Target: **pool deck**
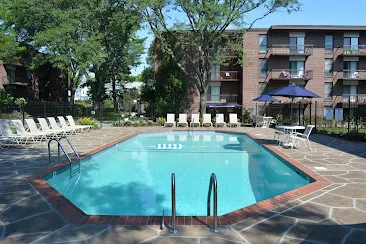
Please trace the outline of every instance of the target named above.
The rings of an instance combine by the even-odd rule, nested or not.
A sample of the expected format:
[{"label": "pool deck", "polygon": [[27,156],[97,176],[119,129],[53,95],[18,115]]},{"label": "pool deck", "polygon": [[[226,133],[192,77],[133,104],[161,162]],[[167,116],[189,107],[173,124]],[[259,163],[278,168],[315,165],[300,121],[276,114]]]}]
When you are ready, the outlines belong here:
[{"label": "pool deck", "polygon": [[[36,143],[29,145],[0,150],[0,243],[196,243],[333,243],[366,243],[366,143],[352,142],[323,135],[315,134],[311,136],[313,151],[303,148],[291,150],[282,148],[271,142],[274,130],[270,129],[242,127],[244,128],[225,128],[224,130],[239,132],[248,132],[274,147],[285,155],[327,179],[330,184],[307,195],[283,205],[237,223],[220,227],[220,233],[211,233],[206,225],[179,226],[179,233],[170,234],[167,229],[160,230],[158,225],[136,226],[116,226],[111,224],[110,220],[104,219],[102,224],[71,224],[50,205],[25,179],[49,167],[47,142]],[[161,127],[124,127],[120,128],[106,127],[105,128],[69,137],[79,153],[82,154],[133,133],[166,130]]]}]

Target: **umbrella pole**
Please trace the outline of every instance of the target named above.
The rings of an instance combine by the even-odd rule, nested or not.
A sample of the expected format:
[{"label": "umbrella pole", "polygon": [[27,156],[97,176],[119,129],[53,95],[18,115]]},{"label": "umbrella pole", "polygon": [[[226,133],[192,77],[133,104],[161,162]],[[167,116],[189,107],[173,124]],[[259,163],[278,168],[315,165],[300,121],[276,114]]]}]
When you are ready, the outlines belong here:
[{"label": "umbrella pole", "polygon": [[266,100],[265,103],[265,107],[264,116],[266,116],[267,112]]},{"label": "umbrella pole", "polygon": [[256,103],[256,116],[258,116],[258,114],[257,111],[258,113],[257,108],[257,101]]},{"label": "umbrella pole", "polygon": [[291,99],[290,110],[290,121],[291,125],[293,125],[292,116],[292,105],[294,100],[293,96]]}]

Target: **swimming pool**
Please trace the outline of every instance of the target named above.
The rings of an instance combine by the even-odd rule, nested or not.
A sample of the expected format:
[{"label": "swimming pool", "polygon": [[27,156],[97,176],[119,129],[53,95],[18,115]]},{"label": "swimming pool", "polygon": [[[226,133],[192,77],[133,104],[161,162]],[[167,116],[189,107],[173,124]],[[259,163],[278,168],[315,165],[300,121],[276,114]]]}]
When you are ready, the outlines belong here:
[{"label": "swimming pool", "polygon": [[69,167],[66,167],[43,177],[47,182],[85,213],[91,215],[125,215],[142,216],[161,215],[163,208],[166,215],[171,215],[171,172],[176,174],[176,207],[178,216],[203,216],[207,214],[207,195],[211,172],[216,174],[218,183],[218,214],[222,215],[302,186],[310,183],[311,179],[306,175],[264,148],[246,134],[199,131],[171,131],[165,132],[140,134],[106,149],[82,160],[80,174],[70,179]]}]

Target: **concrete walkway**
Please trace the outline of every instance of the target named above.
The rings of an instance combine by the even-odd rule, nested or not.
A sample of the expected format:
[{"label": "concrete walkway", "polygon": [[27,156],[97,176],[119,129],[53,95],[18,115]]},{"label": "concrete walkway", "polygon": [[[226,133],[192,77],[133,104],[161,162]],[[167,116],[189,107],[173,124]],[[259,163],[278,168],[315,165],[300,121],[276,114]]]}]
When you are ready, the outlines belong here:
[{"label": "concrete walkway", "polygon": [[[169,234],[166,229],[162,231],[155,226],[143,226],[79,225],[71,225],[56,212],[50,206],[28,183],[25,178],[43,169],[48,167],[48,155],[46,142],[0,150],[0,243],[145,243],[281,243],[366,243],[366,143],[357,143],[315,134],[311,136],[313,151],[304,148],[292,150],[275,146],[281,151],[311,169],[324,176],[334,184],[285,205],[234,225],[221,227],[221,233],[211,233],[206,226],[180,226],[180,232],[176,234]],[[134,128],[130,127],[120,128],[107,127],[102,129],[70,137],[76,149],[81,154],[119,138],[137,131],[165,130],[160,127],[150,127]],[[235,128],[226,130],[245,132],[251,132],[259,138],[271,140],[273,136],[273,129],[251,128]]]}]

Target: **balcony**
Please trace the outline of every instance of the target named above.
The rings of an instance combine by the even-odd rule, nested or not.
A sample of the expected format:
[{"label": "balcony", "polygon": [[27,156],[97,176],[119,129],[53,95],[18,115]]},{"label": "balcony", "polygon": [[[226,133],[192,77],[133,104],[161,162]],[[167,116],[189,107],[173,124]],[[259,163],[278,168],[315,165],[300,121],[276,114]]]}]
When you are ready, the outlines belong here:
[{"label": "balcony", "polygon": [[239,72],[237,71],[219,71],[221,72],[217,72],[211,73],[211,81],[238,81],[239,79]]},{"label": "balcony", "polygon": [[343,46],[343,50],[342,52],[344,56],[366,56],[366,45],[345,45]]},{"label": "balcony", "polygon": [[211,94],[212,95],[207,95],[207,102],[210,103],[241,103],[241,101],[239,101],[239,97],[238,95],[228,94],[213,95]]},{"label": "balcony", "polygon": [[349,103],[366,104],[366,94],[343,94],[342,97],[342,102],[345,103]]},{"label": "balcony", "polygon": [[269,55],[282,56],[309,56],[313,54],[313,45],[272,45],[269,49],[267,53],[268,57]]},{"label": "balcony", "polygon": [[309,80],[313,78],[313,71],[311,70],[289,70],[275,69],[270,72],[269,78],[273,80]]},{"label": "balcony", "polygon": [[28,79],[24,77],[15,77],[7,76],[3,76],[2,79],[4,85],[12,84],[19,85],[27,85],[27,84],[29,80],[30,79]]},{"label": "balcony", "polygon": [[343,75],[342,79],[345,80],[366,80],[366,70],[343,70]]}]

